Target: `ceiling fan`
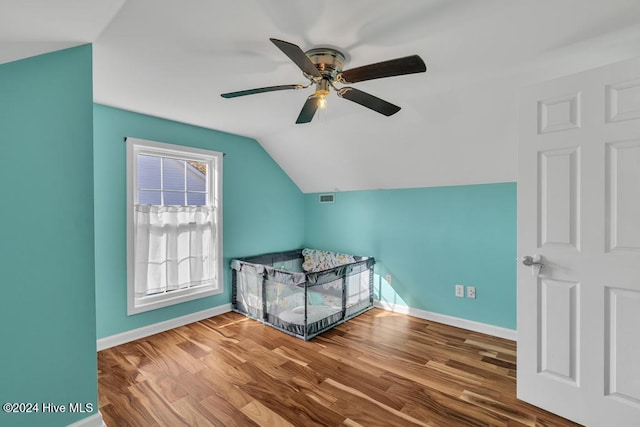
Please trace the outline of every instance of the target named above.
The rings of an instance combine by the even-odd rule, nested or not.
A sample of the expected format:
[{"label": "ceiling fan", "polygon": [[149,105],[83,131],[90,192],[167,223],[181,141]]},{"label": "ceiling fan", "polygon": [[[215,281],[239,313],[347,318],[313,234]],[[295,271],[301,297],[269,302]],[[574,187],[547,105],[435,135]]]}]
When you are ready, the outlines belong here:
[{"label": "ceiling fan", "polygon": [[308,85],[295,84],[272,86],[226,93],[220,95],[225,98],[230,98],[267,92],[295,89],[305,89],[315,84],[316,89],[314,93],[308,97],[296,121],[297,124],[310,122],[318,109],[324,108],[326,104],[326,97],[332,88],[339,97],[352,101],[386,116],[391,116],[399,111],[400,107],[367,93],[349,86],[336,87],[335,84],[350,84],[368,80],[424,72],[427,70],[424,61],[417,55],[408,56],[354,68],[347,70],[343,70],[345,55],[341,52],[332,48],[315,48],[304,52],[298,45],[272,38],[270,40],[302,70],[303,74],[309,81]]}]

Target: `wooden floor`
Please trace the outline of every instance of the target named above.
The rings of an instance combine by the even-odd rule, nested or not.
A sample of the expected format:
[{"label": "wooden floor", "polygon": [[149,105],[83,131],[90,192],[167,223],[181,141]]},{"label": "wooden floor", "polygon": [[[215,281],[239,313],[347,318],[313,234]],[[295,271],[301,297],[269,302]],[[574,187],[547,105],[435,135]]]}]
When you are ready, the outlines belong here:
[{"label": "wooden floor", "polygon": [[575,426],[575,424],[515,399],[516,347],[514,342],[378,309],[374,309],[306,343],[235,313],[229,313],[99,352],[99,408],[108,427],[140,426],[370,426]]}]

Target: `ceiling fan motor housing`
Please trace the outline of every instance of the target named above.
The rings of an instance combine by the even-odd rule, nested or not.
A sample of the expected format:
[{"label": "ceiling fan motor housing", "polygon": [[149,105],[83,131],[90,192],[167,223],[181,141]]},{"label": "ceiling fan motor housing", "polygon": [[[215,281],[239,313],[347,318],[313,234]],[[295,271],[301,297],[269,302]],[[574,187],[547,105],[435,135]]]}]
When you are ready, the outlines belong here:
[{"label": "ceiling fan motor housing", "polygon": [[[305,52],[306,55],[322,75],[324,79],[328,79],[331,81],[335,81],[336,77],[343,69],[345,61],[345,55],[341,52],[335,49],[329,48],[315,48]],[[315,81],[314,77],[305,73],[305,77]]]}]

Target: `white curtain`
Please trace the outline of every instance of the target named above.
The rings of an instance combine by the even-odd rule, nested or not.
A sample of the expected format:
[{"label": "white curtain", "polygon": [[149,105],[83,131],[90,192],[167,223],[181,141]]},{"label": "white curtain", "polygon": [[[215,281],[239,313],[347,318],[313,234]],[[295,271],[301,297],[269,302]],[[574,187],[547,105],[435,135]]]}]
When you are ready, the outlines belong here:
[{"label": "white curtain", "polygon": [[214,283],[215,267],[215,221],[214,208],[209,206],[162,206],[136,205],[134,209],[135,239],[135,292],[137,297],[168,291]]}]

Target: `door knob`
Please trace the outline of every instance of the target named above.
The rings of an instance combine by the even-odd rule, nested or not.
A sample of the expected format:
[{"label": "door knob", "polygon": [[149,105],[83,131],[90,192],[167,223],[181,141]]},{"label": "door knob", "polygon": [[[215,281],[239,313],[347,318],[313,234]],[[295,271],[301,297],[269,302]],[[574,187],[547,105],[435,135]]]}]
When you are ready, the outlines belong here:
[{"label": "door knob", "polygon": [[541,269],[544,267],[544,264],[540,262],[540,258],[539,255],[536,255],[535,258],[532,256],[524,256],[522,259],[522,264],[526,266],[530,266],[537,267]]}]

